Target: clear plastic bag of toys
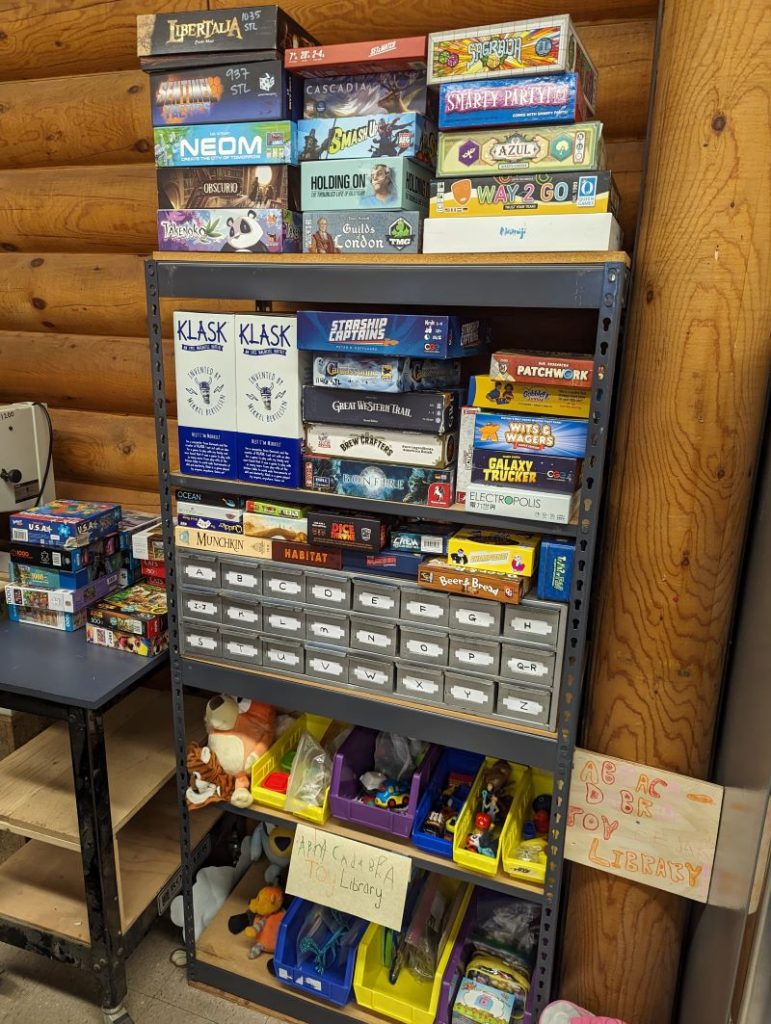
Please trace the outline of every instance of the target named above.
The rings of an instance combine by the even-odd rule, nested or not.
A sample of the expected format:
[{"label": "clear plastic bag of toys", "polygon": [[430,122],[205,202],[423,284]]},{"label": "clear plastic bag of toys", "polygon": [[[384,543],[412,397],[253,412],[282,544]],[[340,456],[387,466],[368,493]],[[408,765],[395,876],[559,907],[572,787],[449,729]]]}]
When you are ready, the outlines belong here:
[{"label": "clear plastic bag of toys", "polygon": [[307,731],[301,735],[293,761],[286,791],[285,810],[291,813],[296,813],[309,806],[316,807],[323,806],[326,794],[331,782],[332,762],[331,756]]},{"label": "clear plastic bag of toys", "polygon": [[386,778],[401,782],[409,781],[411,777],[423,761],[429,746],[426,742],[386,732],[379,732],[376,738],[374,756],[374,769],[383,774]]},{"label": "clear plastic bag of toys", "polygon": [[476,922],[470,939],[476,951],[500,957],[506,964],[524,971],[529,979],[535,962],[540,924],[540,909],[538,905],[525,900],[488,892],[479,892]]}]

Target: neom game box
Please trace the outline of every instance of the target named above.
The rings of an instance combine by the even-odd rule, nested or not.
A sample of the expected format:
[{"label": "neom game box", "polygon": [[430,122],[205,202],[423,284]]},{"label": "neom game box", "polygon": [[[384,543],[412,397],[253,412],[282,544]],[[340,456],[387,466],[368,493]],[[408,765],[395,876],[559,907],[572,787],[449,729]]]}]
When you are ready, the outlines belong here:
[{"label": "neom game box", "polygon": [[303,253],[331,255],[353,252],[379,252],[411,254],[420,252],[420,243],[422,232],[422,214],[416,211],[316,211],[303,214]]},{"label": "neom game box", "polygon": [[599,171],[593,173],[573,172],[545,174],[523,174],[458,178],[451,180],[432,180],[429,217],[464,217],[540,214],[610,212],[617,216],[620,202],[610,171]]},{"label": "neom game box", "polygon": [[424,70],[426,58],[426,36],[415,36],[405,38],[326,45],[304,46],[287,50],[284,57],[285,67],[293,73],[301,76],[314,78],[347,75],[358,75],[391,71]]},{"label": "neom game box", "polygon": [[300,247],[301,217],[295,211],[276,209],[218,209],[160,210],[157,215],[159,249],[163,251],[279,253],[284,252],[298,252]]},{"label": "neom game box", "polygon": [[209,11],[163,13],[137,16],[137,53],[139,57],[211,54],[252,51],[278,51],[315,44],[315,39],[276,5],[266,5]]},{"label": "neom game box", "polygon": [[591,113],[583,99],[577,73],[569,73],[494,80],[487,82],[456,82],[444,83],[440,86],[438,116],[439,127],[443,129],[495,127],[520,124],[569,123],[586,120]]},{"label": "neom game box", "polygon": [[425,71],[410,70],[347,76],[308,79],[304,80],[302,118],[331,118],[381,114],[400,114],[410,112],[426,115],[432,118],[436,107],[436,96],[427,89]]},{"label": "neom game box", "polygon": [[546,172],[596,170],[604,164],[604,149],[602,141],[602,124],[598,122],[585,122],[577,125],[555,125],[523,126],[507,130],[483,130],[463,132],[439,133],[437,164],[437,174],[442,177],[470,174],[498,174],[510,171],[525,171]]},{"label": "neom game box", "polygon": [[300,197],[299,168],[285,165],[157,168],[158,208],[165,210],[270,208],[298,210]]},{"label": "neom game box", "polygon": [[435,125],[419,113],[362,115],[330,120],[326,118],[303,119],[298,124],[297,148],[300,161],[313,160],[394,157],[409,157],[433,167],[436,159],[437,135]]},{"label": "neom game box", "polygon": [[354,160],[306,161],[301,164],[301,207],[304,212],[322,210],[427,210],[432,173],[428,167],[405,157],[384,157]]},{"label": "neom game box", "polygon": [[208,125],[189,125],[155,128],[153,133],[156,167],[175,167],[240,164],[296,164],[296,125],[290,121],[251,122]]}]

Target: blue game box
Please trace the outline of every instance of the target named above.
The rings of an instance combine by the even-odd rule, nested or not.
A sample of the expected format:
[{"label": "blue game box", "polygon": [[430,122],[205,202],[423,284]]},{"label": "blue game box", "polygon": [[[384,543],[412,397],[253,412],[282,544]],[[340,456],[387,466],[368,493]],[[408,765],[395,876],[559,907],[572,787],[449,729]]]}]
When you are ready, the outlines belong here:
[{"label": "blue game box", "polygon": [[539,75],[478,81],[447,82],[440,85],[439,106],[439,128],[444,129],[477,128],[492,128],[510,125],[571,123],[588,119],[590,114],[583,98],[576,72],[559,74]]},{"label": "blue game box", "polygon": [[300,161],[312,161],[332,159],[398,157],[410,157],[432,167],[436,163],[437,133],[436,126],[419,113],[389,113],[385,114],[353,116],[331,119],[325,117],[299,120],[297,144]]},{"label": "blue game box", "polygon": [[205,125],[189,125],[154,128],[155,163],[157,167],[186,167],[214,165],[260,165],[296,163],[296,125],[289,120]]},{"label": "blue game box", "polygon": [[298,311],[298,348],[323,352],[355,352],[362,355],[415,356],[432,359],[441,359],[475,355],[481,351],[484,331],[480,320],[466,320],[457,316],[431,315]]},{"label": "blue game box", "polygon": [[509,414],[478,411],[475,416],[474,431],[474,450],[531,453],[556,457],[580,458],[584,456],[587,442],[588,424],[586,420],[561,418],[548,418],[519,414]]},{"label": "blue game box", "polygon": [[65,499],[57,499],[49,503],[10,516],[10,530],[12,542],[41,544],[69,548],[85,545],[117,531],[122,514],[121,505]]}]

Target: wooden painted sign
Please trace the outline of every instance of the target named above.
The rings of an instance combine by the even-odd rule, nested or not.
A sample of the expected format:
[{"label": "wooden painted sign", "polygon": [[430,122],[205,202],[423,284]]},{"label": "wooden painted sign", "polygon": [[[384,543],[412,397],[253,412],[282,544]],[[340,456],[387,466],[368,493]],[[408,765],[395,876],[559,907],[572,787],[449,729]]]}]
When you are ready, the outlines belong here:
[{"label": "wooden painted sign", "polygon": [[724,790],[720,786],[622,760],[577,749],[574,756],[567,821],[565,856],[573,861],[702,902],[707,902]]},{"label": "wooden painted sign", "polygon": [[289,868],[286,890],[289,894],[301,897],[394,929],[401,927],[412,862],[408,857],[339,836],[305,824],[298,824]]}]

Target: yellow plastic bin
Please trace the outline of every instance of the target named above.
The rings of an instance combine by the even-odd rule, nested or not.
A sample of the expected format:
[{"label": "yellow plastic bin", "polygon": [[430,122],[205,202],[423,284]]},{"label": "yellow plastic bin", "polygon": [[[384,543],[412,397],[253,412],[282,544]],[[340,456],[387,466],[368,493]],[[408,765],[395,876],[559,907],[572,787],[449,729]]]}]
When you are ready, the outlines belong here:
[{"label": "yellow plastic bin", "polygon": [[[480,768],[463,809],[459,815],[453,842],[453,860],[469,870],[490,876],[496,875],[500,864],[502,843],[508,820],[508,816],[499,837],[498,847],[495,857],[465,849],[467,837],[474,832],[474,819],[477,812],[479,797],[485,773],[498,759],[493,757],[487,757]],[[511,770],[510,782],[504,789],[504,793],[511,796],[513,801],[518,784],[528,769],[524,766],[509,762]]]},{"label": "yellow plastic bin", "polygon": [[524,860],[516,856],[522,842],[522,831],[524,823],[532,817],[532,803],[537,796],[544,795],[553,796],[553,777],[550,773],[534,768],[529,768],[518,785],[510,812],[500,843],[504,873],[531,883],[543,884],[545,880],[547,857],[545,850],[536,860]]},{"label": "yellow plastic bin", "polygon": [[394,985],[388,981],[388,968],[383,961],[383,949],[384,927],[370,923],[359,945],[354,974],[354,992],[357,1003],[380,1014],[408,1024],[433,1024],[436,1014],[444,975],[474,888],[453,878],[442,877],[440,887],[443,894],[450,900],[454,899],[459,890],[463,890],[454,918],[448,932],[446,943],[440,954],[435,975],[431,981],[418,978],[403,966]]},{"label": "yellow plastic bin", "polygon": [[[258,804],[280,810],[285,809],[286,793],[276,792],[260,785],[272,772],[280,770],[281,761],[285,754],[296,749],[304,732],[308,732],[316,741],[321,741],[333,721],[328,718],[304,713],[297,720],[252,767],[251,784],[251,791],[254,801]],[[329,802],[329,790],[328,787],[322,807],[309,805],[301,811],[295,811],[296,815],[318,824],[324,824],[330,815]]]}]

